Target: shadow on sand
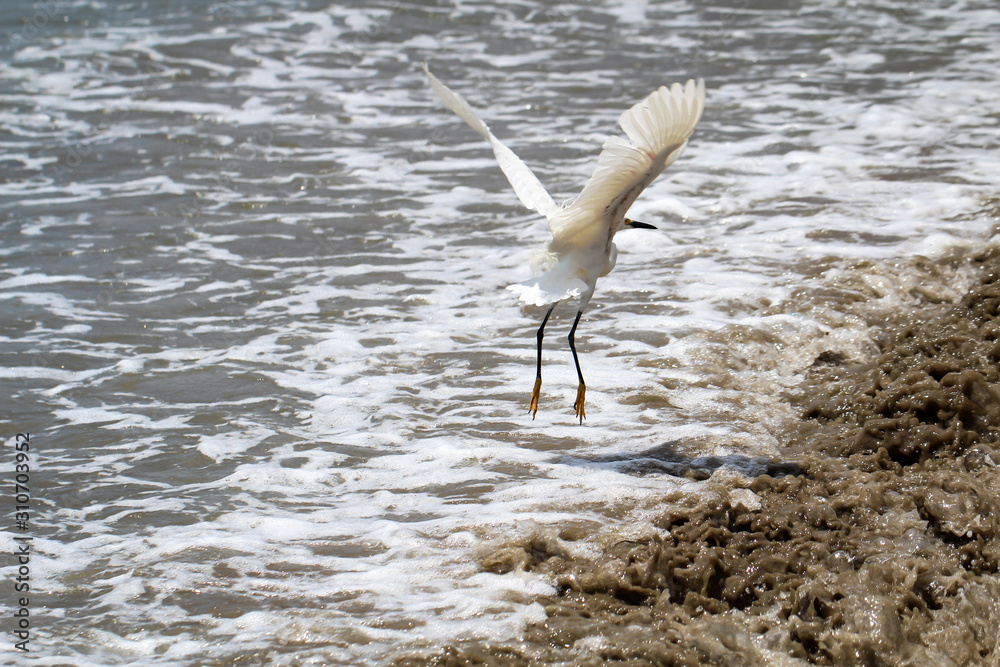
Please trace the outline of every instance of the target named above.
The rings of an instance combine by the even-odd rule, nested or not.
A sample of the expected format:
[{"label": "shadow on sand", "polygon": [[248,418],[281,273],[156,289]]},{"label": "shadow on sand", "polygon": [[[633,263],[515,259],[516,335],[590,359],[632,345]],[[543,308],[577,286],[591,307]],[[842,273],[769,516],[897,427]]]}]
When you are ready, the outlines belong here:
[{"label": "shadow on sand", "polygon": [[739,455],[689,457],[681,452],[680,441],[671,441],[640,452],[586,457],[567,457],[567,461],[585,465],[597,465],[610,468],[620,473],[637,476],[666,475],[697,480],[706,480],[718,469],[727,468],[751,478],[763,475],[774,477],[804,474],[804,470],[795,462],[771,461],[765,457],[750,457]]}]

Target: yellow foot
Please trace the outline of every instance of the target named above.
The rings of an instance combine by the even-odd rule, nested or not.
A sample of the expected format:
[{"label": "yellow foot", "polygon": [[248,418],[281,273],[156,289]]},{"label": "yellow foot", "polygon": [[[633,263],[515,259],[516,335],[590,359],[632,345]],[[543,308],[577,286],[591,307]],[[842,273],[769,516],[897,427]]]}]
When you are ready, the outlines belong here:
[{"label": "yellow foot", "polygon": [[536,380],[534,384],[533,390],[528,412],[532,413],[533,421],[537,412],[540,393],[541,381],[540,375]]},{"label": "yellow foot", "polygon": [[578,388],[578,391],[574,407],[576,411],[576,415],[579,419],[581,425],[585,418],[585,413],[584,406],[586,386],[581,382]]}]

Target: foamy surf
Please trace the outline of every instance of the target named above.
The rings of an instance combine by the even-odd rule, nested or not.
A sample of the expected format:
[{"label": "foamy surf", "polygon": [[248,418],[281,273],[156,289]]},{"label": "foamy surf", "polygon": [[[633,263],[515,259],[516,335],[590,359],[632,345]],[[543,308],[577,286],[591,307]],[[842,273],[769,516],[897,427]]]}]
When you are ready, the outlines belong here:
[{"label": "foamy surf", "polygon": [[[48,6],[5,13],[0,144],[4,154],[0,343],[6,362],[0,373],[9,433],[31,432],[38,459],[32,649],[59,664],[200,664],[262,659],[270,664],[375,664],[402,650],[470,639],[510,639],[541,617],[535,598],[553,587],[542,575],[483,573],[477,561],[483,546],[529,532],[537,525],[651,531],[650,514],[665,492],[702,493],[702,482],[628,463],[669,442],[686,458],[721,457],[739,474],[754,474],[761,459],[781,459],[771,426],[790,410],[779,395],[825,350],[861,360],[873,344],[851,299],[905,306],[913,290],[962,291],[969,276],[941,271],[913,281],[892,266],[916,255],[939,259],[953,247],[981,244],[995,217],[998,12],[933,4],[900,11],[888,2],[855,9],[737,10],[731,16],[684,3],[637,12],[602,6],[531,11],[486,3],[434,8],[337,4],[306,12],[284,1],[261,6],[222,2],[186,10]],[[576,342],[587,355],[588,423],[580,428],[571,411],[577,381],[568,351],[546,350],[545,409],[534,422],[525,413],[534,372],[535,310],[521,310],[504,286],[527,278],[528,257],[547,235],[542,218],[522,213],[480,137],[461,135],[427,89],[417,63],[426,59],[474,104],[496,110],[490,121],[560,200],[578,192],[623,106],[665,82],[703,75],[713,94],[682,169],[656,181],[629,214],[662,230],[617,236],[621,254]],[[573,312],[556,311],[548,334],[564,337]]]}]

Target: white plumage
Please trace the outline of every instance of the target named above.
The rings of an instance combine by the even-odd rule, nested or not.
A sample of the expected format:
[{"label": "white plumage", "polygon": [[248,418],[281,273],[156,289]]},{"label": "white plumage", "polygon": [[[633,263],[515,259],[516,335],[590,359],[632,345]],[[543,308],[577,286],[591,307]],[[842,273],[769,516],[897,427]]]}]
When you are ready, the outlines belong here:
[{"label": "white plumage", "polygon": [[595,170],[577,198],[562,206],[557,206],[532,171],[508,148],[499,141],[463,98],[439,81],[424,65],[431,86],[450,108],[490,143],[499,164],[522,204],[546,217],[553,237],[546,250],[534,258],[540,273],[534,278],[508,287],[525,303],[538,306],[551,304],[537,333],[538,351],[537,377],[528,410],[536,414],[541,382],[541,344],[545,325],[556,302],[579,297],[578,313],[568,336],[580,382],[575,407],[581,424],[585,416],[584,407],[585,386],[575,347],[574,336],[581,315],[593,295],[597,280],[614,269],[618,253],[613,241],[614,234],[624,227],[651,228],[648,224],[628,220],[625,215],[640,193],[668,166],[680,156],[702,115],[705,104],[704,82],[700,79],[661,87],[621,114],[618,121],[628,138],[609,137],[604,144]]}]

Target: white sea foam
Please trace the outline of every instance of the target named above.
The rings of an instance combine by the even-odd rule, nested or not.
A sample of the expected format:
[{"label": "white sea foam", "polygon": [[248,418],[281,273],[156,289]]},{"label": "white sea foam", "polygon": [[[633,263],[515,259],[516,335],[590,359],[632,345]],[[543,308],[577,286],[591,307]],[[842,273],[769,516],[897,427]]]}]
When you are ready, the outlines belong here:
[{"label": "white sea foam", "polygon": [[[895,262],[981,244],[995,216],[996,134],[1000,13],[990,7],[943,13],[937,2],[895,13],[886,1],[871,8],[735,11],[732,20],[687,3],[562,7],[533,13],[522,7],[470,1],[439,9],[337,4],[318,11],[221,1],[197,17],[122,9],[99,27],[78,13],[29,39],[16,35],[0,80],[12,110],[0,111],[10,175],[0,187],[6,217],[0,274],[4,394],[32,430],[47,486],[37,509],[37,582],[46,595],[38,651],[61,664],[199,664],[253,654],[273,664],[372,664],[398,650],[439,647],[462,639],[508,640],[545,613],[532,597],[552,592],[552,583],[529,574],[480,572],[477,555],[529,533],[569,524],[642,534],[665,490],[699,493],[700,482],[634,471],[654,447],[670,444],[684,461],[718,455],[739,475],[782,455],[769,428],[789,409],[779,397],[824,350],[861,360],[873,345],[857,315],[809,300],[810,291],[836,284],[885,307],[905,305],[915,287],[888,269]],[[683,158],[643,194],[630,214],[659,228],[622,233],[617,271],[603,279],[576,336],[588,385],[586,426],[572,415],[577,379],[565,338],[574,308],[557,309],[547,330],[542,401],[536,420],[525,414],[533,376],[538,309],[521,309],[502,287],[527,277],[531,253],[548,239],[544,221],[521,210],[485,144],[439,104],[418,69],[429,58],[442,78],[466,95],[559,199],[578,193],[621,109],[668,79],[706,77],[708,109]],[[960,274],[952,284],[919,287],[961,294]]]}]

